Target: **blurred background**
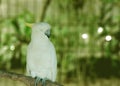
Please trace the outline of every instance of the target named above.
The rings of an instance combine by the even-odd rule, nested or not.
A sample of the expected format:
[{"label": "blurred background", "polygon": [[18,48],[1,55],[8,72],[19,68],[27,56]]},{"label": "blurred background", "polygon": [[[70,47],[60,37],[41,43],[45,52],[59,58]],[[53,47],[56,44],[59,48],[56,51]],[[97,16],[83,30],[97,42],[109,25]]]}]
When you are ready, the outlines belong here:
[{"label": "blurred background", "polygon": [[[27,46],[30,41],[31,29],[25,25],[26,22],[30,23],[43,21],[47,22],[51,25],[52,29],[51,33],[52,35],[50,39],[55,46],[57,55],[58,65],[58,72],[56,81],[66,86],[120,86],[120,0],[0,0],[0,70],[4,70],[11,71],[17,73],[26,74],[26,50]],[[0,78],[0,86],[24,86],[24,84],[20,82],[17,82],[7,79]]]}]

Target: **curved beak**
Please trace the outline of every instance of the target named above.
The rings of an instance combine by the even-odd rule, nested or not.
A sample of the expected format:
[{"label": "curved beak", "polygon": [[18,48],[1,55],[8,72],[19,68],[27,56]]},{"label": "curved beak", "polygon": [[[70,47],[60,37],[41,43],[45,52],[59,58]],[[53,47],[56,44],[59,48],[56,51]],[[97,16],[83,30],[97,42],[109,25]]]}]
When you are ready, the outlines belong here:
[{"label": "curved beak", "polygon": [[50,37],[50,30],[47,30],[45,33],[45,34],[49,39]]}]

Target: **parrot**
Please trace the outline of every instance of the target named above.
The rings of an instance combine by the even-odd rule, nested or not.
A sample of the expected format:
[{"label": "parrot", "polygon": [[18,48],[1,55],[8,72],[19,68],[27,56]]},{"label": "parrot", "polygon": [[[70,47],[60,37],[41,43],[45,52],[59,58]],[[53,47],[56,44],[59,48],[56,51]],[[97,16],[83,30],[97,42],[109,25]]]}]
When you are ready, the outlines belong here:
[{"label": "parrot", "polygon": [[39,23],[35,23],[31,25],[27,25],[30,26],[31,26],[32,31],[31,32],[31,40],[29,44],[28,45],[27,49],[26,64],[26,68],[28,75],[29,75],[34,78],[35,78],[35,86],[37,86],[38,82],[40,82],[41,81],[43,86],[45,86],[45,82],[46,80],[50,80],[54,82],[56,80],[57,68],[57,61],[55,48],[51,41],[49,39],[50,35],[50,31],[51,27],[48,23],[44,22],[37,22]]}]

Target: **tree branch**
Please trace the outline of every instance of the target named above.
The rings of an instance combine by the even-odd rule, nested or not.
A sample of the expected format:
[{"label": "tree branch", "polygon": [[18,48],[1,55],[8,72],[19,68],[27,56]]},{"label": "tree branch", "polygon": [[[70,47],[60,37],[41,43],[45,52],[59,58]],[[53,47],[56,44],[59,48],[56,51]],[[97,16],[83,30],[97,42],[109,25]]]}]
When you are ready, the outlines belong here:
[{"label": "tree branch", "polygon": [[44,20],[48,6],[50,5],[51,0],[41,0],[42,2],[42,4],[40,4],[40,12],[37,19],[36,18],[36,22],[42,22]]},{"label": "tree branch", "polygon": [[[27,76],[20,74],[9,72],[4,71],[0,71],[0,78],[7,78],[15,81],[19,81],[24,83],[25,84],[27,85],[25,86],[34,86],[35,84],[35,78],[33,78],[29,76]],[[46,86],[63,86],[55,82],[53,82],[49,80],[46,81]],[[38,86],[42,86],[41,81],[38,85]]]},{"label": "tree branch", "polygon": [[45,17],[47,9],[51,1],[52,0],[45,0],[47,1],[44,0],[43,10],[40,17],[40,21],[43,21]]}]

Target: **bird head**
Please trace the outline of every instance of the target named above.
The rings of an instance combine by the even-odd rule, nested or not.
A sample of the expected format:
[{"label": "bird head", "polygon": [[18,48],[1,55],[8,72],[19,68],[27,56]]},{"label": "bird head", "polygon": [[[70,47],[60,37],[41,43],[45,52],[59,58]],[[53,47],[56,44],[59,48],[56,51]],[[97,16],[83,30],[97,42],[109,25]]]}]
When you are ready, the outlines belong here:
[{"label": "bird head", "polygon": [[37,23],[29,25],[26,25],[32,27],[32,33],[35,34],[44,33],[49,39],[50,35],[50,28],[51,28],[49,24],[44,22],[40,23]]}]

